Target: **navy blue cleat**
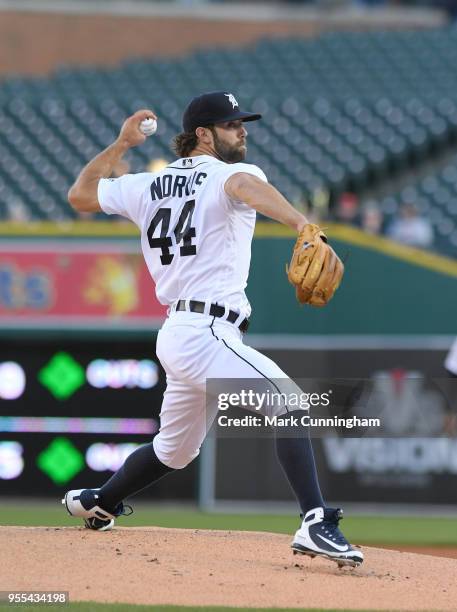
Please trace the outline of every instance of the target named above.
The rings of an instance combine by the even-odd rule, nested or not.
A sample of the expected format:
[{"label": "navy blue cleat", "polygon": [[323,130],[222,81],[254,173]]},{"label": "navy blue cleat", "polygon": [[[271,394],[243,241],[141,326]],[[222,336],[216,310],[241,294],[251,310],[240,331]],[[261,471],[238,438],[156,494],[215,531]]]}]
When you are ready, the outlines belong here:
[{"label": "navy blue cleat", "polygon": [[351,546],[338,527],[339,522],[342,518],[344,512],[340,509],[317,507],[307,512],[303,519],[301,527],[296,533],[291,546],[295,554],[304,554],[312,557],[319,556],[336,562],[339,567],[347,566],[358,567],[363,561],[364,557],[361,551]]},{"label": "navy blue cleat", "polygon": [[98,493],[99,489],[82,489],[80,490],[72,490],[67,492],[62,502],[71,516],[83,518],[86,528],[99,531],[107,531],[112,529],[114,525],[114,519],[122,515],[130,515],[133,511],[131,507],[122,503],[118,504],[113,512],[108,512],[100,507],[98,504],[99,497]]}]

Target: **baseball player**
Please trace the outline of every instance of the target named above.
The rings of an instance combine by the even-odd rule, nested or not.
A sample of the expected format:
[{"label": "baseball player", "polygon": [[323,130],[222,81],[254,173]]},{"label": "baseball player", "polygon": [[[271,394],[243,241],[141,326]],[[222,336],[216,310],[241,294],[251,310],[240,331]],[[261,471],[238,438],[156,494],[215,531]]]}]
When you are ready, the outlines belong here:
[{"label": "baseball player", "polygon": [[[241,111],[233,93],[223,92],[204,93],[190,101],[183,115],[183,132],[174,138],[174,148],[178,158],[158,173],[129,174],[115,179],[110,178],[113,168],[130,148],[141,145],[146,137],[140,129],[142,120],[156,118],[152,110],[140,110],[126,120],[116,141],[86,165],[70,190],[69,201],[77,211],[123,215],[140,227],[143,256],[154,281],[158,300],[168,306],[168,316],[157,337],[157,355],[166,372],[167,384],[160,415],[160,429],[151,442],[140,447],[127,458],[124,464],[100,489],[70,490],[62,501],[72,516],[83,518],[88,528],[103,531],[111,529],[115,518],[127,512],[123,500],[174,470],[182,469],[197,456],[209,426],[216,415],[216,408],[206,402],[205,385],[207,379],[254,379],[276,389],[291,382],[277,364],[243,342],[251,310],[245,292],[250,263],[251,245],[257,211],[296,230],[298,235],[288,275],[300,302],[321,306],[331,298],[343,274],[343,266],[319,228],[311,224],[268,182],[263,171],[254,165],[243,163],[247,150],[247,131],[244,124],[261,119],[259,114]],[[281,437],[276,435],[275,441],[278,457],[299,502],[303,520],[292,542],[293,552],[329,558],[341,565],[359,565],[363,560],[363,553],[349,544],[337,526],[343,511],[326,507],[319,487],[310,436]],[[270,409],[275,414],[289,413],[290,409],[284,403]]]}]

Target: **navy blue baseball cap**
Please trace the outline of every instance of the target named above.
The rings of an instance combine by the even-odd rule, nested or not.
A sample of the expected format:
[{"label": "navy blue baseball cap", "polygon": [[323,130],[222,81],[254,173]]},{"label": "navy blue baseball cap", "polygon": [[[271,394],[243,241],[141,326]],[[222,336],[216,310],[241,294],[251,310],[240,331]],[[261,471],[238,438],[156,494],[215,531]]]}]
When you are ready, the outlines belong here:
[{"label": "navy blue baseball cap", "polygon": [[240,110],[239,105],[235,97],[232,93],[221,91],[217,91],[203,94],[191,100],[184,112],[183,117],[183,126],[184,132],[194,132],[196,128],[229,121],[239,120],[246,121],[255,121],[261,118],[260,114],[245,112]]}]

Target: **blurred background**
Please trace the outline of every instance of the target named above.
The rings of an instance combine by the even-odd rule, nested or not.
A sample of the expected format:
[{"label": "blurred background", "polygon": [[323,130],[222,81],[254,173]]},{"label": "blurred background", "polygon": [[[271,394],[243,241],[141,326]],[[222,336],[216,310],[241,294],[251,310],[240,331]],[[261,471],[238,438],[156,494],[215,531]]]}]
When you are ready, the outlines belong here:
[{"label": "blurred background", "polygon": [[[346,279],[331,304],[323,310],[299,308],[283,270],[295,238],[287,229],[265,219],[258,220],[248,294],[253,306],[252,327],[245,341],[271,356],[294,378],[368,380],[383,405],[392,408],[391,438],[325,438],[314,442],[326,499],[366,512],[386,510],[455,514],[457,462],[455,379],[457,356],[445,358],[457,332],[457,31],[454,21],[457,4],[451,0],[406,2],[323,0],[312,2],[147,1],[5,0],[0,1],[0,390],[0,500],[20,497],[59,499],[67,489],[101,485],[137,445],[149,441],[156,429],[165,379],[154,349],[156,333],[165,316],[141,257],[137,229],[121,219],[75,214],[66,201],[67,190],[85,163],[114,140],[125,117],[140,107],[153,107],[159,118],[159,131],[116,168],[116,174],[157,170],[174,159],[168,143],[181,129],[181,112],[191,97],[217,88],[233,92],[242,106],[264,115],[261,123],[249,125],[249,162],[259,165],[271,181],[298,208],[326,228],[334,247],[346,263]],[[146,501],[172,500],[209,510],[296,512],[292,496],[274,456],[271,439],[209,439],[200,458],[182,472],[173,474],[139,496]],[[399,414],[404,428],[394,427]]]}]

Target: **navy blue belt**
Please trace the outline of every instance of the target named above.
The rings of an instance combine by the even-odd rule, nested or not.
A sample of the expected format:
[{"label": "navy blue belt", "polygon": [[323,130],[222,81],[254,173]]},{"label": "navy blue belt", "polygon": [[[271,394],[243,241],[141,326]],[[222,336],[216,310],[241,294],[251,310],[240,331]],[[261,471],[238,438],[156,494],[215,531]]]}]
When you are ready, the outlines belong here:
[{"label": "navy blue belt", "polygon": [[[205,302],[190,300],[186,308],[186,300],[179,300],[176,306],[176,311],[187,311],[204,314],[205,310]],[[210,304],[209,315],[218,318],[223,317],[226,311],[224,307],[216,304]],[[230,310],[225,320],[233,324],[236,322],[240,315],[235,311]],[[249,320],[246,318],[238,324],[238,327],[242,333],[246,333],[250,324]]]}]

